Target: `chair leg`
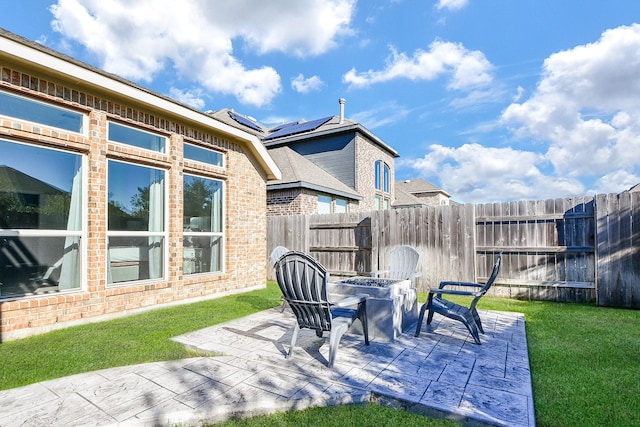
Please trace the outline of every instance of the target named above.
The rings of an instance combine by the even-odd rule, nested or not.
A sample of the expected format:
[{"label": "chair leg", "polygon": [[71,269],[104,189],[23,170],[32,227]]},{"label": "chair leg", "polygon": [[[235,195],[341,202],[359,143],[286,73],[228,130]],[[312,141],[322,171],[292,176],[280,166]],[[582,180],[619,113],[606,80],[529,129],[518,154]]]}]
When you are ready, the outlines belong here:
[{"label": "chair leg", "polygon": [[471,313],[468,313],[468,316],[465,316],[463,321],[462,322],[467,328],[473,337],[476,344],[481,345],[481,342],[479,336],[479,331],[474,319]]},{"label": "chair leg", "polygon": [[428,307],[428,303],[424,303],[426,304],[423,304],[420,310],[419,317],[416,329],[415,336],[418,337],[420,333],[422,324],[424,317],[425,312]]},{"label": "chair leg", "polygon": [[330,341],[329,358],[328,367],[332,368],[337,354],[338,346],[342,336],[348,329],[348,325],[342,324],[334,328],[332,328],[330,337]]},{"label": "chair leg", "polygon": [[296,323],[292,331],[292,336],[289,351],[286,357],[286,358],[290,358],[293,354],[294,348],[300,328],[297,322]]},{"label": "chair leg", "polygon": [[482,323],[476,309],[474,308],[471,312],[477,326],[480,332],[483,334],[485,333],[483,328]]},{"label": "chair leg", "polygon": [[427,325],[429,325],[431,324],[433,319],[434,311],[430,309],[428,314],[427,317]]},{"label": "chair leg", "polygon": [[367,314],[366,309],[366,299],[363,303],[359,304],[358,309],[358,318],[360,319],[363,330],[364,337],[365,341],[365,345],[369,345],[368,322]]}]

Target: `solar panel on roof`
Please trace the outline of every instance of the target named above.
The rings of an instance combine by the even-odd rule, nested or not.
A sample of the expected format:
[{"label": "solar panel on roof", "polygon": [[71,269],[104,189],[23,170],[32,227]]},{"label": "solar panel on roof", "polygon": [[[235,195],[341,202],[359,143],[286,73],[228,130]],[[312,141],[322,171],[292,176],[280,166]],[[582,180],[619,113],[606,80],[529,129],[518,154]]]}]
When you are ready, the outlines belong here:
[{"label": "solar panel on roof", "polygon": [[331,116],[327,117],[310,121],[296,124],[282,128],[266,137],[265,140],[273,139],[296,134],[304,132],[311,131],[316,129],[328,121],[333,117]]},{"label": "solar panel on roof", "polygon": [[249,119],[243,116],[229,110],[229,114],[232,119],[241,124],[257,131],[262,131],[262,129],[256,123]]},{"label": "solar panel on roof", "polygon": [[284,124],[277,125],[269,129],[270,132],[275,132],[280,130],[286,127],[296,125],[300,123],[296,121],[297,122],[282,123]]}]

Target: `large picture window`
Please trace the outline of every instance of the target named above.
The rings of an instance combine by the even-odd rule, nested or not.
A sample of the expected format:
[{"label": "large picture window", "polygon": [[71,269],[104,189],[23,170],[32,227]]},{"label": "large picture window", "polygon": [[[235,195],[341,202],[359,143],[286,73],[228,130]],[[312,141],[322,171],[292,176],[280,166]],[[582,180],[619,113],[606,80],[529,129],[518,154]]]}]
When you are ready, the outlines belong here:
[{"label": "large picture window", "polygon": [[155,279],[164,278],[166,230],[165,219],[166,204],[165,199],[165,170],[111,160],[108,164],[108,247],[107,273],[108,283],[115,283]]},{"label": "large picture window", "polygon": [[83,157],[77,154],[34,146],[0,139],[0,228],[0,297],[46,293],[80,288],[80,270],[84,228],[83,215]]},{"label": "large picture window", "polygon": [[192,274],[217,272],[223,270],[224,227],[223,186],[222,181],[185,174],[183,180],[184,204],[183,241],[184,248],[183,257],[183,271],[185,275]]}]

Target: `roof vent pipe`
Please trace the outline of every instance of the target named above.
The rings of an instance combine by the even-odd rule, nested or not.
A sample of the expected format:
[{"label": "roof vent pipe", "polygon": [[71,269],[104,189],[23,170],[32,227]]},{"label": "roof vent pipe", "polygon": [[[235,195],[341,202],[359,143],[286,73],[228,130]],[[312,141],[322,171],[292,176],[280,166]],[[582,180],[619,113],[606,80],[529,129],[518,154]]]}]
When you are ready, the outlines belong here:
[{"label": "roof vent pipe", "polygon": [[340,108],[340,119],[339,123],[342,124],[344,121],[344,105],[346,101],[344,98],[340,98],[339,100]]}]

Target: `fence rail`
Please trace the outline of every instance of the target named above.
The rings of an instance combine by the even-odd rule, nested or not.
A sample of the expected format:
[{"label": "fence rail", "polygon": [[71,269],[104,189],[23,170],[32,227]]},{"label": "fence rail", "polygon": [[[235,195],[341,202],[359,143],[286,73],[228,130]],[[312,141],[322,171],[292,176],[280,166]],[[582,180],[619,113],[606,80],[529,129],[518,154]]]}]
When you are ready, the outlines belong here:
[{"label": "fence rail", "polygon": [[268,217],[268,250],[280,245],[310,253],[334,276],[368,275],[370,271],[386,269],[390,252],[395,246],[406,244],[416,247],[421,254],[419,270],[423,274],[416,284],[422,291],[444,280],[484,281],[489,275],[497,252],[503,251],[503,265],[494,290],[494,294],[520,298],[565,301],[596,301],[600,305],[640,309],[640,193],[626,193],[589,197],[516,202],[395,209],[362,213],[284,216]]}]

